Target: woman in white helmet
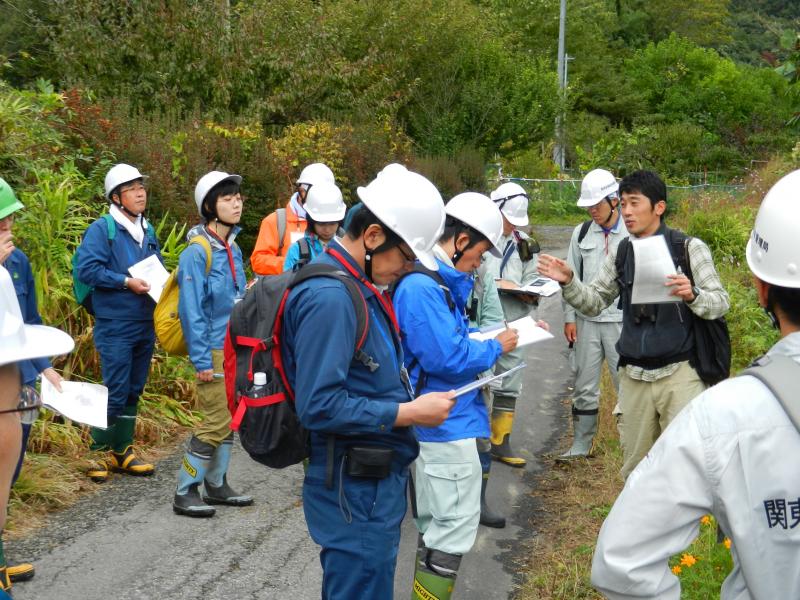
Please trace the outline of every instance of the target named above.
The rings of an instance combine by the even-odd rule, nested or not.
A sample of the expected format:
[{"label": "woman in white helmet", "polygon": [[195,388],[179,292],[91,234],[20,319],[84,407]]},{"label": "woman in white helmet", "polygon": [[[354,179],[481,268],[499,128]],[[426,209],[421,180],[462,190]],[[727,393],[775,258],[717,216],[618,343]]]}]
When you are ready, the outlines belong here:
[{"label": "woman in white helmet", "polygon": [[[487,196],[467,191],[456,196],[446,206],[447,218],[444,231],[433,251],[439,268],[432,272],[421,265],[400,280],[394,291],[393,300],[402,332],[405,364],[416,394],[454,389],[473,382],[478,375],[492,367],[500,356],[516,348],[518,337],[516,330],[504,329],[494,340],[482,341],[470,339],[466,304],[474,286],[474,272],[487,252],[499,257],[501,253],[498,243],[502,236],[502,218],[499,210]],[[444,600],[450,598],[462,557],[473,545],[479,524],[483,478],[476,438],[489,438],[489,420],[481,390],[474,390],[459,397],[447,420],[437,427],[417,426],[415,432],[420,444],[420,454],[416,462],[415,477],[417,508],[416,522],[420,533],[413,598],[428,598],[425,593]]]},{"label": "woman in white helmet", "polygon": [[335,184],[324,182],[311,187],[306,196],[305,205],[307,226],[304,236],[290,247],[284,263],[284,271],[296,270],[309,262],[321,254],[335,236],[341,225],[345,216],[346,208],[341,191]]},{"label": "woman in white helmet", "polygon": [[[180,255],[177,278],[179,286],[179,314],[189,356],[196,371],[198,406],[204,415],[203,421],[195,428],[178,474],[178,482],[173,502],[173,512],[192,517],[209,517],[215,514],[214,504],[245,506],[252,504],[252,497],[238,493],[230,487],[227,478],[233,443],[223,372],[223,343],[229,317],[235,302],[245,295],[246,283],[241,250],[235,242],[243,209],[243,200],[240,192],[241,176],[220,171],[211,171],[199,179],[194,190],[198,213],[204,221],[188,232],[189,245]],[[199,491],[200,484],[205,489],[202,498]]]},{"label": "woman in white helmet", "polygon": [[[502,254],[499,258],[487,255],[486,262],[487,271],[496,281],[506,320],[513,321],[529,314],[535,304],[535,300],[525,296],[504,294],[502,289],[513,289],[526,286],[539,277],[536,267],[536,255],[539,245],[520,229],[528,225],[528,194],[519,184],[507,181],[490,193],[491,200],[499,207],[503,217],[503,234],[499,242]],[[522,371],[517,372],[491,385],[494,398],[491,419],[491,452],[494,459],[516,468],[523,468],[527,461],[511,450],[510,441],[514,420],[516,403],[522,389]],[[521,350],[502,356],[494,370],[498,373],[508,371],[522,362]]]},{"label": "woman in white helmet", "polygon": [[278,209],[268,215],[262,220],[256,242],[250,260],[253,271],[256,275],[279,275],[283,270],[286,254],[292,244],[302,238],[307,226],[305,204],[307,192],[317,184],[335,184],[334,174],[329,167],[322,163],[312,163],[303,168],[295,183],[295,191],[286,206]]},{"label": "woman in white helmet", "polygon": [[362,204],[349,221],[344,237],[332,240],[316,262],[334,265],[358,282],[369,318],[358,360],[351,351],[356,345],[357,319],[350,294],[342,281],[320,276],[295,285],[287,298],[282,323],[282,357],[300,421],[310,433],[310,457],[303,488],[303,506],[311,538],[322,547],[320,559],[323,571],[322,598],[378,598],[392,600],[401,522],[406,511],[408,468],[418,454],[418,445],[410,425],[439,425],[446,417],[454,401],[449,393],[431,393],[415,399],[402,366],[403,354],[394,309],[384,290],[412,267],[416,257],[432,269],[437,266],[431,250],[442,232],[445,215],[440,194],[428,180],[400,165],[388,165],[369,185],[357,188]]},{"label": "woman in white helmet", "polygon": [[601,529],[593,560],[592,584],[610,599],[645,598],[676,600],[682,595],[680,581],[667,564],[670,556],[682,551],[697,536],[702,516],[711,513],[730,539],[733,568],[721,587],[722,600],[745,599],[762,600],[800,598],[800,486],[796,458],[800,453],[796,385],[800,372],[800,171],[795,171],[774,184],[760,206],[746,251],[746,261],[753,275],[759,304],[770,313],[782,337],[758,363],[777,367],[779,376],[771,380],[776,385],[783,379],[788,390],[783,400],[797,413],[794,422],[770,388],[751,374],[729,379],[701,393],[678,414],[627,479],[626,484]]},{"label": "woman in white helmet", "polygon": [[155,465],[140,460],[134,452],[133,445],[138,402],[148,377],[155,340],[153,320],[154,301],[148,294],[151,285],[142,279],[130,276],[129,267],[152,256],[163,262],[154,227],[144,217],[147,201],[145,178],[136,167],[118,163],[110,169],[105,178],[105,196],[109,203],[109,212],[88,226],[76,254],[74,272],[78,280],[94,288],[89,296],[91,303],[84,302],[94,313],[93,341],[100,357],[103,382],[108,389],[108,429],[91,428],[92,448],[98,454],[86,474],[96,482],[106,481],[111,471],[134,475],[152,475]]}]

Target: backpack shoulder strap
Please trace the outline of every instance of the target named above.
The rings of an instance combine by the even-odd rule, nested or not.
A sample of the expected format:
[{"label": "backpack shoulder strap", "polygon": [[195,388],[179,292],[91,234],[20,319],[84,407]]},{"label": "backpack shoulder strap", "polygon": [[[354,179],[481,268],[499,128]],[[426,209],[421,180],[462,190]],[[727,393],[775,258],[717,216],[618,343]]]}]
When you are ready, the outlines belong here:
[{"label": "backpack shoulder strap", "polygon": [[620,241],[617,249],[617,253],[615,259],[615,266],[618,280],[622,281],[624,274],[624,268],[630,246],[630,239],[626,237]]},{"label": "backpack shoulder strap", "polygon": [[356,343],[354,353],[354,357],[372,371],[377,370],[378,366],[371,357],[362,352],[362,348],[366,340],[369,327],[369,314],[366,299],[360,289],[358,283],[341,269],[325,263],[314,263],[308,265],[296,272],[289,286],[292,288],[309,279],[317,277],[327,277],[336,279],[342,282],[348,291],[355,311],[357,322]]},{"label": "backpack shoulder strap", "polygon": [[750,367],[743,371],[740,375],[750,375],[758,379],[767,386],[779,402],[789,418],[800,433],[800,397],[797,392],[797,381],[800,376],[800,366],[790,357],[782,355],[764,356],[756,360]]},{"label": "backpack shoulder strap", "polygon": [[311,250],[308,238],[304,237],[298,240],[299,254],[300,260],[306,262],[310,261],[311,257]]},{"label": "backpack shoulder strap", "polygon": [[287,217],[285,208],[278,208],[276,211],[277,224],[278,240],[278,253],[279,255],[284,245],[284,237],[286,232],[287,226]]},{"label": "backpack shoulder strap", "polygon": [[427,276],[433,278],[444,294],[447,305],[451,311],[455,310],[456,305],[452,297],[452,292],[440,274],[436,271],[430,270],[418,263],[416,263],[413,270],[401,276],[392,286],[392,291],[394,291],[399,284],[404,278],[413,273],[419,273]]},{"label": "backpack shoulder strap", "polygon": [[117,229],[115,220],[112,215],[106,213],[101,217],[105,220],[107,229],[107,237],[110,244],[115,238]]},{"label": "backpack shoulder strap", "polygon": [[204,250],[206,257],[206,266],[205,271],[206,277],[209,275],[212,264],[212,251],[211,246],[209,242],[203,235],[198,235],[190,239],[189,244],[196,244],[201,246]]},{"label": "backpack shoulder strap", "polygon": [[580,229],[578,237],[578,243],[582,242],[586,236],[590,227],[594,220],[590,219],[583,222]]}]

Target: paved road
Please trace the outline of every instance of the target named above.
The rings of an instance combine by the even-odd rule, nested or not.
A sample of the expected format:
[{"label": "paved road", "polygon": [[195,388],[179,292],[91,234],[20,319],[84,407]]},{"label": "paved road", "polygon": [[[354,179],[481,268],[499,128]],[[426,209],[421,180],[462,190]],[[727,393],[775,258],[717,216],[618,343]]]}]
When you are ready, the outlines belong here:
[{"label": "paved road", "polygon": [[[15,600],[132,600],[155,599],[267,600],[291,598],[301,600],[319,598],[321,575],[317,548],[306,532],[301,503],[302,469],[298,466],[276,472],[251,462],[240,448],[233,457],[230,479],[239,489],[256,496],[256,505],[245,508],[220,507],[214,519],[200,520],[176,517],[170,508],[179,456],[161,461],[153,478],[118,477],[104,485],[101,492],[52,517],[47,525],[27,538],[7,544],[7,557],[33,559],[38,572],[34,580],[14,586]],[[538,473],[549,466],[540,456],[553,450],[568,424],[562,402],[569,376],[564,355],[560,298],[543,300],[539,315],[551,324],[556,339],[530,347],[524,385],[525,397],[519,401],[513,441],[519,452],[529,460],[527,468],[519,470],[495,463],[490,484],[490,500],[496,509],[504,508],[510,524],[503,530],[481,528],[474,548],[464,559],[456,590],[458,599],[475,600],[510,598],[518,582],[519,566],[527,560],[527,546],[533,537],[532,518],[535,508],[531,494]],[[416,535],[412,520],[405,520],[394,594],[399,600],[410,596]],[[538,235],[545,250],[564,256],[568,230],[549,227]]]}]

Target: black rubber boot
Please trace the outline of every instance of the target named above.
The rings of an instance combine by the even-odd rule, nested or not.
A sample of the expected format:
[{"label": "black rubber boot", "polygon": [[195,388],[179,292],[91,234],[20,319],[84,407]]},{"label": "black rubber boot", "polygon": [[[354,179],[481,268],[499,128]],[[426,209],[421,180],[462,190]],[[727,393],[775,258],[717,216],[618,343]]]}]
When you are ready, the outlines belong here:
[{"label": "black rubber boot", "polygon": [[493,512],[486,503],[486,492],[489,474],[484,472],[481,487],[481,501],[480,524],[492,528],[504,528],[506,525],[506,518]]},{"label": "black rubber boot", "polygon": [[227,479],[227,473],[230,462],[233,443],[232,434],[215,449],[204,478],[204,491],[203,498],[206,503],[210,504],[236,506],[248,506],[254,504],[251,496],[238,493],[229,486]]}]

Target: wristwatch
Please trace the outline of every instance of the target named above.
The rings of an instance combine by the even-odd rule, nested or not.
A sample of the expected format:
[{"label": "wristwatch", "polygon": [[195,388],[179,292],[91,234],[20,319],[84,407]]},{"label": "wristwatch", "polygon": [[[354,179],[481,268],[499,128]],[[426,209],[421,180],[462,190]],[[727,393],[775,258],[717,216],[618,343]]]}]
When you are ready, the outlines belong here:
[{"label": "wristwatch", "polygon": [[700,288],[699,288],[696,286],[692,286],[691,290],[694,295],[694,299],[690,302],[694,302],[694,300],[696,300],[700,293]]},{"label": "wristwatch", "polygon": [[126,289],[128,289],[128,286],[129,278],[127,277],[124,278],[123,287]]}]

